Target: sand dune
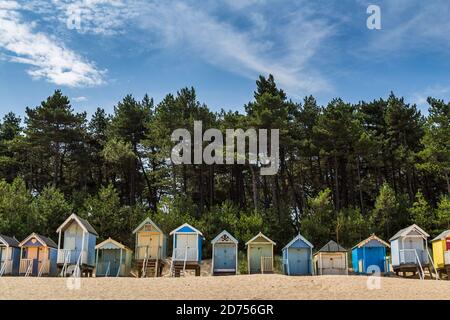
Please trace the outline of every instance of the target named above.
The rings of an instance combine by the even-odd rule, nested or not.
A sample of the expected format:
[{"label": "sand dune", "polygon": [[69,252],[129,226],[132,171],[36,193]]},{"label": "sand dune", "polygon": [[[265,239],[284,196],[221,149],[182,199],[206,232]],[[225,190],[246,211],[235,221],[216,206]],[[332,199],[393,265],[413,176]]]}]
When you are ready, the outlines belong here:
[{"label": "sand dune", "polygon": [[338,299],[441,299],[450,300],[450,281],[419,280],[395,278],[380,278],[380,289],[368,289],[367,284],[368,278],[361,276],[329,276],[307,277],[289,277],[281,275],[242,275],[238,276],[216,277],[154,278],[141,279],[131,278],[84,278],[79,282],[81,288],[77,289],[73,279],[53,278],[0,278],[0,299],[139,299],[172,299],[176,300],[193,299]]}]

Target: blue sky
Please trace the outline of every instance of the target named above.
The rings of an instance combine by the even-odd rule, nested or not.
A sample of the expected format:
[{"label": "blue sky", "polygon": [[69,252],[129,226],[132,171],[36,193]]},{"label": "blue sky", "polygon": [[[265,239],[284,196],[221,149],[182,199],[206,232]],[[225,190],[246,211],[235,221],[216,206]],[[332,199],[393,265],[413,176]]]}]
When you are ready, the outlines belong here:
[{"label": "blue sky", "polygon": [[[99,106],[112,113],[114,105],[129,92],[140,99],[146,92],[158,102],[167,94],[186,86],[195,86],[200,100],[213,109],[242,110],[243,105],[252,99],[255,81],[259,74],[274,74],[276,81],[293,100],[300,100],[306,95],[313,94],[322,105],[334,97],[340,97],[351,102],[386,97],[391,90],[426,112],[426,97],[430,95],[450,101],[450,3],[446,0],[325,0],[321,1],[249,0],[154,1],[150,0],[0,0],[0,115],[12,110],[22,116],[26,106],[34,107],[58,88],[70,97],[75,110],[92,112]],[[368,16],[366,9],[370,3],[381,7],[382,30],[370,30],[365,26]]]}]

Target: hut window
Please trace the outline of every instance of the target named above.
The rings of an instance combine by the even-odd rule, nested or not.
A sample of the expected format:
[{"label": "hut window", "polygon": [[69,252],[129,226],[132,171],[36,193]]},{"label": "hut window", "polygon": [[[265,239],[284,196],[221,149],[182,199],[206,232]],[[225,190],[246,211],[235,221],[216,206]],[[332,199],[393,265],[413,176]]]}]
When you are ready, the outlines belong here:
[{"label": "hut window", "polygon": [[150,224],[146,224],[144,227],[144,231],[152,231],[152,225]]}]

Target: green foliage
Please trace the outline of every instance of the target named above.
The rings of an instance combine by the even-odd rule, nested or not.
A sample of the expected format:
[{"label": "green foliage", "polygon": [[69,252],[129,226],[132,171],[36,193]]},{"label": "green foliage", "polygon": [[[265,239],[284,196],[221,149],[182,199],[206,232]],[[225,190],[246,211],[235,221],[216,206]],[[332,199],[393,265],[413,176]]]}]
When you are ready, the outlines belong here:
[{"label": "green foliage", "polygon": [[409,209],[411,221],[419,226],[425,230],[430,230],[432,226],[434,221],[433,216],[433,211],[420,190],[416,195],[415,201],[410,209]]},{"label": "green foliage", "polygon": [[388,237],[391,233],[393,231],[391,227],[392,220],[397,214],[399,210],[399,204],[397,198],[393,189],[385,182],[380,189],[379,195],[376,199],[375,206],[372,212],[370,217],[371,221],[372,231],[377,234],[383,235],[384,237]]},{"label": "green foliage", "polygon": [[310,199],[308,212],[304,216],[301,222],[301,227],[300,232],[311,242],[318,246],[324,245],[328,241],[330,236],[333,232],[333,227],[335,220],[335,213],[331,198],[331,189],[326,189],[321,191],[317,197]]},{"label": "green foliage", "polygon": [[[131,231],[148,215],[167,233],[184,223],[189,223],[203,232],[206,238],[204,257],[211,255],[209,241],[225,228],[238,239],[242,250],[245,242],[261,231],[279,244],[275,249],[279,251],[299,231],[318,248],[333,238],[348,248],[372,232],[384,238],[414,221],[433,234],[449,228],[450,162],[449,102],[429,98],[429,116],[423,117],[415,106],[392,94],[386,99],[350,104],[338,98],[321,107],[312,95],[297,103],[289,100],[283,90],[278,87],[273,76],[258,78],[253,100],[244,106],[245,112],[227,111],[213,112],[199,101],[194,88],[184,88],[173,94],[168,94],[157,104],[146,94],[141,101],[129,95],[117,103],[111,116],[99,107],[88,121],[86,113],[76,113],[67,97],[59,89],[35,108],[26,108],[24,123],[15,114],[7,113],[0,123],[0,232],[23,237],[34,231],[52,236],[58,224],[72,211],[87,218],[100,233],[101,238],[112,237],[130,246],[134,245]],[[195,120],[203,121],[203,129],[218,128],[223,132],[227,129],[280,129],[280,170],[275,176],[261,176],[259,167],[251,163],[228,165],[173,165],[170,160],[172,146],[171,134],[175,129],[186,128],[192,133]]]},{"label": "green foliage", "polygon": [[35,226],[39,225],[41,217],[34,215],[30,208],[32,201],[31,195],[27,189],[24,181],[21,177],[17,177],[11,184],[3,180],[0,183],[0,233],[14,236],[20,239],[26,236],[30,229]]},{"label": "green foliage", "polygon": [[445,230],[449,230],[450,228],[450,197],[446,196],[442,196],[439,202],[438,206],[436,210],[436,223],[438,230],[437,234],[438,233]]},{"label": "green foliage", "polygon": [[52,185],[50,185],[43,190],[34,200],[31,206],[31,209],[33,216],[38,218],[38,226],[35,227],[34,231],[44,235],[53,236],[56,230],[72,212],[72,208],[71,204],[67,202],[62,192]]}]

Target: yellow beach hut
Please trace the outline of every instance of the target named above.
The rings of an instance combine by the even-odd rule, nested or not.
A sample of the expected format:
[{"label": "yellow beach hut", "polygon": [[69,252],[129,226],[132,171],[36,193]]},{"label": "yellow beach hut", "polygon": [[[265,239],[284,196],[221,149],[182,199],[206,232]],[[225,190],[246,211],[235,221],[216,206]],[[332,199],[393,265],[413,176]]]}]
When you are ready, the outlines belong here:
[{"label": "yellow beach hut", "polygon": [[167,258],[167,237],[163,232],[148,216],[140,225],[133,230],[133,234],[135,234],[135,261],[138,268],[140,277],[155,276],[161,276],[162,270],[165,263],[165,259]]},{"label": "yellow beach hut", "polygon": [[449,278],[450,274],[450,230],[446,230],[440,234],[432,240],[433,257],[435,268],[441,276],[445,273]]},{"label": "yellow beach hut", "polygon": [[246,243],[247,248],[248,270],[248,274],[267,273],[273,273],[274,269],[273,253],[276,243],[260,232]]}]

